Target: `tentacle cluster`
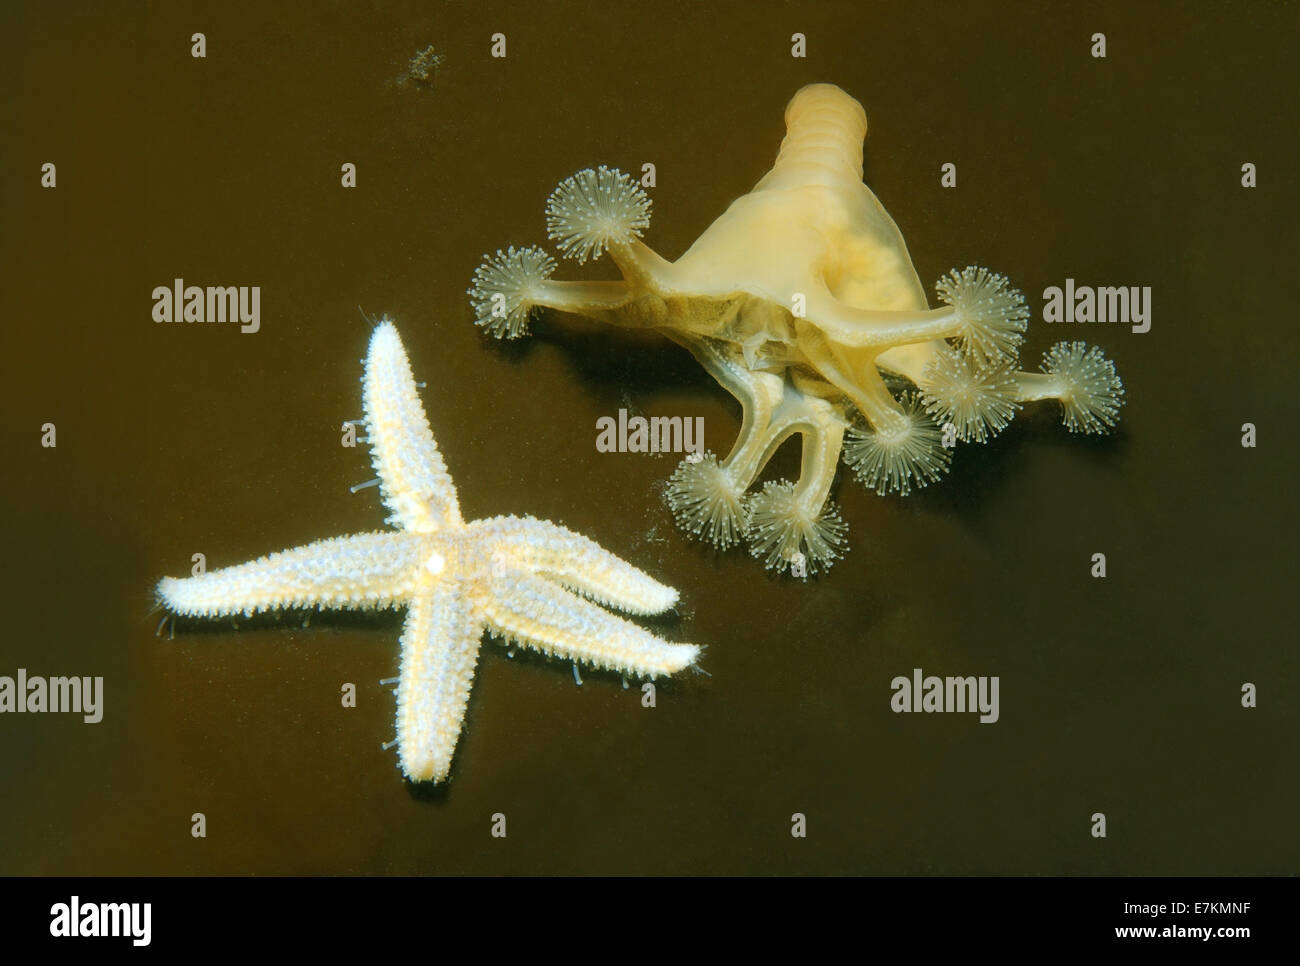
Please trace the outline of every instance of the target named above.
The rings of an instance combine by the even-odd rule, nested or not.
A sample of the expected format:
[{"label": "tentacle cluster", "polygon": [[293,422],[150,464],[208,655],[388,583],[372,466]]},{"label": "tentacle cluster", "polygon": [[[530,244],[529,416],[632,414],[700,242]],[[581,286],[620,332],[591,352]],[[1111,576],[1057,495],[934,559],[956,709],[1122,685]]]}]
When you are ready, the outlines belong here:
[{"label": "tentacle cluster", "polygon": [[[623,172],[602,165],[595,169],[585,169],[562,181],[550,194],[546,206],[548,234],[562,255],[584,262],[614,248],[616,258],[636,259],[627,247],[649,226],[651,201],[639,184]],[[537,309],[543,306],[581,311],[599,289],[607,296],[609,282],[588,286],[581,283],[551,281],[557,262],[538,246],[512,247],[483,257],[468,291],[477,324],[497,338],[515,339],[525,335]]]},{"label": "tentacle cluster", "polygon": [[722,549],[726,549],[738,543],[744,531],[747,511],[743,485],[738,487],[726,470],[719,466],[716,456],[708,451],[699,460],[684,459],[669,479],[665,492],[665,500],[682,528]]},{"label": "tentacle cluster", "polygon": [[922,487],[939,479],[948,471],[951,459],[950,449],[943,446],[941,430],[925,411],[920,395],[909,391],[901,398],[902,412],[899,418],[881,422],[881,426],[864,429],[856,426],[848,428],[842,458],[864,485],[881,495],[892,492],[908,496],[913,486]]},{"label": "tentacle cluster", "polygon": [[1017,355],[1027,327],[1029,312],[1022,294],[1010,285],[1006,277],[982,267],[969,266],[960,272],[952,270],[936,282],[935,289],[941,301],[953,307],[960,322],[960,331],[957,338],[969,358],[983,362],[996,362]]},{"label": "tentacle cluster", "polygon": [[1095,346],[1090,347],[1080,341],[1055,343],[1044,355],[1041,370],[1059,381],[1059,399],[1063,408],[1063,423],[1069,431],[1093,434],[1106,432],[1116,424],[1119,410],[1123,404],[1124,388],[1112,362]]},{"label": "tentacle cluster", "polygon": [[828,500],[815,511],[809,511],[807,497],[801,496],[794,484],[787,481],[766,483],[759,493],[745,493],[746,482],[739,482],[708,452],[699,460],[684,459],[669,479],[664,498],[681,528],[723,550],[746,540],[752,555],[763,560],[767,568],[805,578],[830,567],[847,548],[846,527],[837,508]]},{"label": "tentacle cluster", "polygon": [[511,245],[505,252],[499,250],[492,256],[486,255],[475,271],[471,287],[467,290],[476,316],[476,323],[498,338],[514,339],[527,334],[529,322],[540,295],[540,288],[550,277],[556,266],[554,259],[540,247],[532,246],[517,249]]},{"label": "tentacle cluster", "polygon": [[595,169],[585,169],[561,182],[546,203],[548,238],[557,241],[557,247],[564,256],[584,263],[590,258],[598,258],[608,248],[629,243],[649,226],[651,201],[639,184],[623,172],[602,165]]},{"label": "tentacle cluster", "polygon": [[887,411],[862,414],[869,428],[851,427],[846,434],[843,457],[864,484],[881,494],[892,491],[905,496],[914,485],[922,486],[937,479],[948,467],[949,455],[944,436],[968,442],[985,442],[1003,430],[1024,402],[1055,397],[1062,403],[1064,424],[1072,432],[1101,433],[1115,425],[1125,392],[1113,365],[1098,348],[1079,342],[1059,342],[1044,355],[1041,375],[1017,371],[1017,357],[1030,316],[1024,298],[1004,276],[973,265],[960,271],[952,270],[935,284],[937,296],[949,306],[949,340],[934,345],[930,358],[916,377],[920,396],[904,393]]},{"label": "tentacle cluster", "polygon": [[1014,416],[1019,406],[1016,396],[1016,383],[1013,377],[1013,363],[1005,360],[992,363],[978,364],[948,345],[938,350],[922,377],[922,397],[926,409],[940,426],[951,424],[958,439],[982,443],[1001,432]]},{"label": "tentacle cluster", "polygon": [[1013,418],[1019,406],[1014,370],[1030,314],[1022,294],[1011,286],[1006,277],[982,267],[969,266],[959,272],[955,268],[936,282],[935,289],[939,299],[952,307],[958,326],[952,344],[938,349],[920,377],[922,405],[941,427],[950,426],[957,439],[982,443],[999,433]]},{"label": "tentacle cluster", "polygon": [[798,576],[808,576],[820,570],[828,569],[846,550],[847,527],[836,507],[828,501],[822,507],[810,511],[793,484],[787,481],[767,481],[760,492],[750,497],[748,502],[747,529],[751,555],[764,561],[765,567],[779,572],[789,569]]}]

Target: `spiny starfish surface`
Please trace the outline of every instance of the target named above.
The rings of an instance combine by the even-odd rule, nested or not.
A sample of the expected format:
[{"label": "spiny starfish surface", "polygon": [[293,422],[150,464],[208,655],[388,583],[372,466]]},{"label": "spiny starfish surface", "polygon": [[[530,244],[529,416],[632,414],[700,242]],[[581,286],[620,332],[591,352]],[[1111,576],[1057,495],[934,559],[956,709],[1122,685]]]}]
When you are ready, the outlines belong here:
[{"label": "spiny starfish surface", "polygon": [[362,378],[364,412],[373,463],[393,530],[324,540],[190,578],[161,580],[156,591],[166,607],[178,615],[209,617],[313,606],[350,609],[407,606],[397,690],[396,740],[400,766],[409,780],[446,780],[463,721],[484,628],[514,643],[573,661],[646,677],[672,673],[695,663],[700,649],[695,645],[669,643],[589,602],[594,601],[637,615],[658,614],[676,605],[678,594],[585,537],[548,521],[510,516],[463,522],[455,489],[427,422],[402,344],[392,323],[384,318],[373,332]]}]

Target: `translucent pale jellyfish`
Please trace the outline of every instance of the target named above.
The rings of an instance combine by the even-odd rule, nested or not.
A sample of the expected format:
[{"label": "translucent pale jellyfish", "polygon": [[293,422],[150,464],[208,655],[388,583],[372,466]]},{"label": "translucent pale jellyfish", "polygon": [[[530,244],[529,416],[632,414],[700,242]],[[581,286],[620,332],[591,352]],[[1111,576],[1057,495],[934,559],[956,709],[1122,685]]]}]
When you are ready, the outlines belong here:
[{"label": "translucent pale jellyfish", "polygon": [[[687,349],[743,407],[739,436],[727,456],[682,461],[668,483],[666,500],[683,529],[723,549],[743,541],[769,568],[804,575],[828,568],[846,549],[846,525],[828,497],[840,457],[868,489],[904,495],[945,475],[955,441],[983,443],[1001,431],[1025,402],[1056,399],[1071,432],[1102,433],[1114,427],[1123,398],[1122,383],[1104,354],[1079,342],[1058,343],[1045,354],[1039,374],[1019,371],[1017,357],[1030,314],[1023,298],[1004,276],[974,266],[948,272],[934,287],[942,307],[931,309],[896,224],[861,178],[866,117],[860,103],[836,86],[816,83],[797,91],[784,112],[787,131],[774,165],[749,193],[739,197],[676,261],[668,262],[640,240],[649,223],[651,203],[643,188],[624,173],[602,166],[577,173],[557,186],[546,205],[548,234],[563,255],[580,263],[608,252],[623,276],[621,281],[558,281],[550,278],[557,263],[539,247],[510,248],[485,257],[468,292],[479,324],[496,337],[520,338],[539,308],[581,314],[613,325],[654,329]],[[755,482],[773,453],[793,433],[802,436],[802,467],[798,481]]]}]

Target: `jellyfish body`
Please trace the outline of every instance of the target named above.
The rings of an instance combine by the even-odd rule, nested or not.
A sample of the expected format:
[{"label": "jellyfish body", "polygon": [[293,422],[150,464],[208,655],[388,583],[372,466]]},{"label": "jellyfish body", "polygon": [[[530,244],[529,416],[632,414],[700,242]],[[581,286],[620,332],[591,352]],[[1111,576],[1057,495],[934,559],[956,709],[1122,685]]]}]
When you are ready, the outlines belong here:
[{"label": "jellyfish body", "polygon": [[[1003,276],[975,266],[948,273],[935,286],[942,308],[930,309],[899,228],[861,177],[867,116],[856,100],[834,85],[813,84],[798,91],[785,110],[787,132],[774,165],[750,192],[740,197],[674,262],[666,261],[640,240],[649,223],[650,200],[633,179],[611,168],[587,169],[561,183],[547,203],[547,226],[561,253],[582,262],[608,251],[623,277],[616,282],[564,282],[550,278],[555,263],[540,248],[512,249],[484,259],[469,291],[479,324],[498,336],[520,336],[539,307],[581,314],[616,325],[652,328],[685,347],[742,406],[742,426],[729,454],[682,462],[668,482],[667,501],[682,528],[723,548],[744,540],[768,568],[806,575],[829,567],[845,548],[846,527],[828,496],[841,455],[863,483],[878,493],[906,493],[935,481],[948,470],[953,440],[984,442],[1002,429],[1024,402],[1058,398],[1070,431],[1102,433],[1114,425],[1124,392],[1113,366],[1098,349],[1062,342],[1048,351],[1041,374],[1017,371],[1017,355],[1030,317],[1023,298]],[[795,433],[803,437],[800,479],[754,485],[774,450]],[[885,377],[913,384],[896,393]]]}]

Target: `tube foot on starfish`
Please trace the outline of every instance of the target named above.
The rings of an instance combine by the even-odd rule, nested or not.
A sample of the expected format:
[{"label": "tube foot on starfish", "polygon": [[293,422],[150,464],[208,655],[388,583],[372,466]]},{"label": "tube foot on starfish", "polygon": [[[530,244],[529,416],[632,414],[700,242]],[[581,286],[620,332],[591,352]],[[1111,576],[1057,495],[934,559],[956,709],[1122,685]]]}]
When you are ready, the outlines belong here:
[{"label": "tube foot on starfish", "polygon": [[[744,539],[770,570],[824,571],[844,552],[846,527],[829,497],[839,458],[874,492],[905,494],[936,481],[948,471],[954,442],[985,442],[1002,430],[1024,403],[1056,398],[1070,432],[1102,433],[1115,426],[1125,391],[1112,363],[1095,347],[1062,342],[1047,351],[1041,373],[1018,372],[1017,357],[1030,314],[1023,298],[1004,276],[976,266],[951,271],[934,286],[942,307],[931,310],[898,227],[862,179],[866,115],[858,101],[833,84],[812,84],[797,91],[785,110],[787,132],[773,167],[748,194],[741,196],[674,262],[667,261],[640,240],[650,223],[651,201],[640,183],[607,166],[582,171],[560,183],[546,204],[548,234],[563,255],[581,263],[608,252],[623,278],[611,282],[554,281],[555,260],[540,247],[511,248],[483,258],[468,290],[477,323],[498,338],[520,338],[541,309],[585,315],[612,325],[653,329],[686,348],[742,407],[741,431],[729,454],[680,465],[669,481],[665,497],[681,528],[724,549]],[[804,455],[799,479],[755,485],[766,463],[785,439],[801,435]],[[911,383],[895,396],[885,376]]]},{"label": "tube foot on starfish", "polygon": [[602,607],[637,615],[660,614],[676,606],[679,594],[585,537],[549,521],[513,516],[463,521],[456,492],[423,411],[404,348],[392,323],[384,318],[372,333],[363,375],[364,424],[391,530],[329,539],[185,579],[163,578],[156,594],[171,613],[191,617],[217,617],[286,608],[407,608],[397,684],[396,743],[401,770],[412,782],[447,780],[463,721],[484,630],[491,631],[513,646],[529,647],[561,659],[648,678],[675,673],[696,663],[700,647],[667,642]]}]

